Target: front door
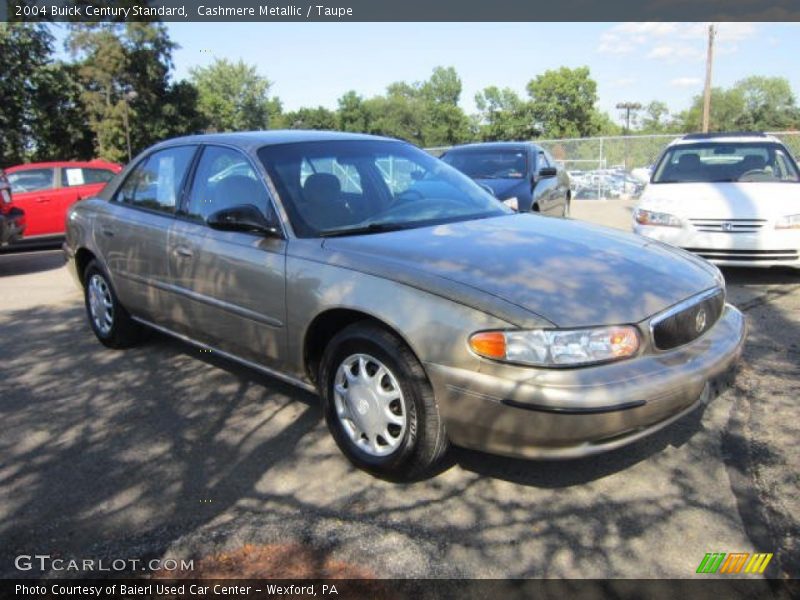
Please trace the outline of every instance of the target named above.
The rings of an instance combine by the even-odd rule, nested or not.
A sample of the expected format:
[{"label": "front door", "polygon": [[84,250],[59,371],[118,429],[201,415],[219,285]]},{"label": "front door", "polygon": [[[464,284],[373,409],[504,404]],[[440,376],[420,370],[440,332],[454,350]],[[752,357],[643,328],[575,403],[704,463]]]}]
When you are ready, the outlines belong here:
[{"label": "front door", "polygon": [[[24,211],[26,216],[26,223],[25,238],[53,235],[55,232],[57,219],[56,214],[58,202],[56,184],[56,169],[51,167],[19,170],[8,174],[8,178],[11,184],[14,205]],[[62,222],[61,227],[61,234],[64,230]]]},{"label": "front door", "polygon": [[244,204],[256,205],[267,217],[273,213],[265,185],[247,157],[237,150],[208,145],[199,160],[184,210],[175,223],[168,242],[168,255],[171,283],[178,309],[173,312],[183,320],[176,326],[186,335],[237,356],[270,367],[279,367],[285,355],[286,336],[285,271],[286,243],[284,239],[266,236],[262,233],[213,230],[205,223],[209,215],[223,208]]}]

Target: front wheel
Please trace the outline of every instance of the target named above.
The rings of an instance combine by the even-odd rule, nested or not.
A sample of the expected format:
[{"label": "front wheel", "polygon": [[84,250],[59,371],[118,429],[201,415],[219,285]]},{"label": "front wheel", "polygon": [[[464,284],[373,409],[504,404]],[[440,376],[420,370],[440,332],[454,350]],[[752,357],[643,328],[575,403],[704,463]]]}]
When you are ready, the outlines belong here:
[{"label": "front wheel", "polygon": [[379,326],[368,323],[355,323],[335,336],[326,349],[321,363],[319,382],[327,425],[339,447],[353,464],[372,473],[397,479],[413,479],[428,472],[446,452],[448,443],[432,390],[421,364],[402,340]]},{"label": "front wheel", "polygon": [[130,346],[140,341],[143,331],[143,327],[134,321],[118,300],[107,275],[98,262],[94,260],[88,264],[84,274],[85,305],[90,326],[100,342],[109,348],[122,348]]}]

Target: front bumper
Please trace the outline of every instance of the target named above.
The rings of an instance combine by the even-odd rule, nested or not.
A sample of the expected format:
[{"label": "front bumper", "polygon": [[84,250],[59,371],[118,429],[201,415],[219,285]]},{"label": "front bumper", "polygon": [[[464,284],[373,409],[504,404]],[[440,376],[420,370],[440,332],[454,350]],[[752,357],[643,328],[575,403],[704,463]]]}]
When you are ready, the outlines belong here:
[{"label": "front bumper", "polygon": [[480,371],[474,371],[427,363],[426,367],[451,441],[457,445],[509,456],[560,459],[586,456],[614,449],[651,434],[680,418],[708,399],[709,381],[727,372],[740,356],[746,335],[745,317],[734,306],[726,305],[723,314],[711,330],[702,337],[677,349],[610,364],[578,369],[543,369],[523,368],[482,361]]},{"label": "front bumper", "polygon": [[800,230],[766,228],[757,232],[743,233],[703,232],[690,227],[665,227],[634,224],[633,231],[638,234],[688,250],[718,265],[725,266],[754,267],[769,267],[782,266],[800,268]]}]

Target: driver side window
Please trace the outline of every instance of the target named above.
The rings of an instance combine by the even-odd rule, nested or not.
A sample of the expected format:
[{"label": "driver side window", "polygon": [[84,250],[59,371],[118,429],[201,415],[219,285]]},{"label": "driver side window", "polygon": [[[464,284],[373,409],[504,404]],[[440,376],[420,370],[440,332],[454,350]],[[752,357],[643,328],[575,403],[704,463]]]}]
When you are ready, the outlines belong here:
[{"label": "driver side window", "polygon": [[198,165],[186,208],[186,215],[204,223],[211,214],[223,209],[245,204],[255,205],[265,216],[270,213],[267,209],[269,200],[263,184],[247,159],[237,151],[228,148],[209,146],[204,149]]}]

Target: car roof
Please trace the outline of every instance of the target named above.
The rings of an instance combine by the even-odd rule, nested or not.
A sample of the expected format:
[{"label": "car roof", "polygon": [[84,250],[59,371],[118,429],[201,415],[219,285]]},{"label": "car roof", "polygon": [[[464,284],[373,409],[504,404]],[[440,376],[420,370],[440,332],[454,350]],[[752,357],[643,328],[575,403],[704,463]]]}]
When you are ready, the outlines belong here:
[{"label": "car roof", "polygon": [[500,150],[521,150],[529,148],[539,148],[534,142],[485,142],[453,146],[445,152],[457,151]]},{"label": "car roof", "polygon": [[392,138],[362,134],[331,131],[307,130],[269,130],[267,131],[256,131],[204,134],[200,134],[169,139],[155,145],[153,149],[175,145],[205,143],[216,143],[235,146],[246,149],[253,150],[265,146],[292,143],[332,141],[400,141]]},{"label": "car roof", "polygon": [[669,146],[715,143],[759,143],[757,142],[781,143],[779,139],[761,132],[718,132],[714,133],[704,133],[688,134],[679,139],[672,142]]},{"label": "car roof", "polygon": [[97,168],[110,167],[120,170],[122,166],[116,163],[106,161],[99,159],[88,161],[55,161],[19,164],[6,169],[6,173],[12,173],[31,169],[40,168],[75,167],[93,167]]}]

